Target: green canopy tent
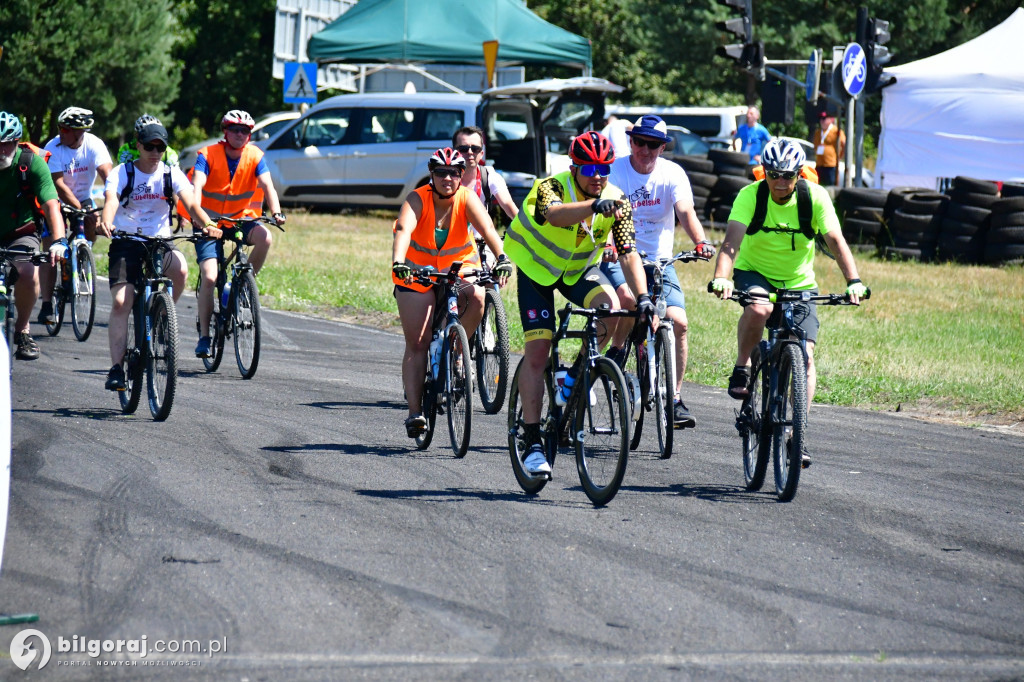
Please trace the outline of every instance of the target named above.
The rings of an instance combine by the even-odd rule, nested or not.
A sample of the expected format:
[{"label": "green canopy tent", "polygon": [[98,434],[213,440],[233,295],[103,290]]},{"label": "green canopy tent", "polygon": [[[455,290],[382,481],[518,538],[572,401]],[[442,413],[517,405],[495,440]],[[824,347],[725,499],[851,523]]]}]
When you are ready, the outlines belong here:
[{"label": "green canopy tent", "polygon": [[309,58],[318,62],[484,64],[482,43],[496,39],[499,43],[497,62],[499,66],[530,64],[552,64],[580,68],[588,75],[592,66],[590,41],[549,23],[533,13],[517,0],[448,0],[438,3],[421,0],[362,0],[308,40],[307,51]]}]

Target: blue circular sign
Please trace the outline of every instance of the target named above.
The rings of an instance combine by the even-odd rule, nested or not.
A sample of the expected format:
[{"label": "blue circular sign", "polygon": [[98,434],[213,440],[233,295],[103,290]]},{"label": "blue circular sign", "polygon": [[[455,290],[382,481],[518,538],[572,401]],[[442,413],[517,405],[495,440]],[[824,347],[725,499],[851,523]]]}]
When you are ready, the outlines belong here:
[{"label": "blue circular sign", "polygon": [[844,88],[852,97],[856,97],[863,91],[866,80],[866,56],[862,47],[857,43],[850,43],[843,52],[842,65],[842,76]]}]

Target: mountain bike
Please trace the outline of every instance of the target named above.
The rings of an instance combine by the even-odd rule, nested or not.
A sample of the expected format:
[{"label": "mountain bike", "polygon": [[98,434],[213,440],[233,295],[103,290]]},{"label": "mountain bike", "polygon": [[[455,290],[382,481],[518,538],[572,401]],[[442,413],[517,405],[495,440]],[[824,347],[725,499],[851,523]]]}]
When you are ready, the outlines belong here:
[{"label": "mountain bike", "polygon": [[497,414],[502,408],[506,397],[509,365],[509,341],[506,312],[499,291],[499,285],[496,278],[492,277],[490,266],[485,259],[485,242],[481,239],[476,239],[482,265],[481,274],[477,282],[485,287],[485,299],[483,316],[473,336],[470,349],[476,364],[477,386],[482,406],[487,414]]},{"label": "mountain bike", "polygon": [[[3,334],[8,346],[9,360],[13,360],[15,349],[14,337],[16,317],[16,310],[14,292],[14,286],[18,278],[18,272],[15,266],[15,261],[28,260],[37,265],[50,262],[48,253],[30,252],[18,249],[12,249],[0,248],[0,314],[3,320]],[[13,373],[13,362],[9,362],[9,374]]]},{"label": "mountain bike", "polygon": [[[770,294],[762,292],[734,292],[730,298],[742,304],[770,302],[776,304],[766,325],[768,340],[763,339],[751,354],[749,394],[737,412],[735,425],[742,439],[744,476],[747,490],[756,491],[762,487],[770,454],[773,462],[777,497],[781,502],[789,501],[795,496],[802,467],[802,453],[805,445],[808,405],[807,382],[807,355],[805,335],[793,318],[801,313],[798,305],[807,306],[813,303],[825,305],[853,305],[846,294],[815,294],[807,290],[778,290]],[[870,289],[862,298],[870,298]]]},{"label": "mountain bike", "polygon": [[468,450],[472,418],[472,381],[470,371],[471,353],[468,337],[458,317],[458,302],[461,262],[455,261],[445,274],[431,267],[422,268],[412,271],[413,282],[433,288],[436,296],[432,323],[432,339],[428,353],[428,362],[421,400],[421,412],[427,421],[427,427],[415,440],[418,449],[426,449],[432,440],[437,413],[443,410],[447,417],[451,445],[457,459],[464,457]]},{"label": "mountain bike", "polygon": [[155,421],[164,421],[169,416],[175,394],[177,375],[178,326],[170,279],[164,276],[164,257],[170,249],[173,241],[181,239],[195,239],[191,236],[154,237],[117,231],[111,238],[130,240],[144,245],[141,277],[134,283],[134,300],[132,312],[128,319],[127,346],[122,365],[127,389],[118,393],[123,414],[135,413],[141,398],[143,374],[146,378],[149,407]]},{"label": "mountain bike", "polygon": [[[202,359],[207,372],[215,372],[221,364],[226,339],[233,337],[236,363],[243,379],[250,379],[255,375],[259,362],[261,346],[261,312],[258,289],[253,268],[249,262],[241,228],[244,223],[257,222],[281,228],[274,222],[262,217],[256,218],[219,218],[218,224],[223,230],[222,242],[233,242],[235,247],[231,254],[225,256],[223,246],[219,244],[217,252],[218,268],[214,298],[214,306],[209,328],[211,339],[211,357]],[[201,272],[196,285],[197,296],[200,286]],[[200,332],[200,322],[197,314],[196,325]]]},{"label": "mountain bike", "polygon": [[84,217],[101,211],[102,207],[80,209],[62,203],[61,208],[65,223],[68,227],[69,243],[67,255],[58,267],[51,297],[53,321],[45,324],[49,336],[58,336],[65,319],[65,305],[71,302],[71,319],[73,330],[78,341],[85,342],[92,332],[95,316],[95,261],[91,244],[84,234]]},{"label": "mountain bike", "polygon": [[[574,447],[579,479],[586,494],[595,506],[605,505],[613,499],[621,484],[627,464],[631,417],[625,380],[617,364],[601,355],[598,345],[598,320],[614,316],[628,316],[630,311],[609,309],[606,305],[598,309],[578,308],[569,303],[558,312],[559,326],[552,339],[548,364],[544,371],[541,410],[541,434],[545,455],[552,467],[560,447]],[[526,440],[518,383],[525,358],[517,366],[511,385],[508,412],[508,447],[514,475],[524,491],[531,495],[539,493],[549,479],[547,475],[531,475],[522,463],[530,444]],[[560,366],[559,342],[569,338],[581,339],[583,343],[576,378],[564,407],[555,402],[556,391],[562,390],[555,379],[566,370]],[[573,315],[585,318],[584,329],[571,331],[567,328]]]},{"label": "mountain bike", "polygon": [[623,346],[625,360],[623,370],[633,410],[633,433],[629,448],[634,451],[639,445],[643,431],[646,413],[653,413],[660,458],[665,459],[671,458],[674,435],[675,344],[674,323],[665,318],[667,307],[664,295],[664,272],[676,262],[690,262],[702,259],[693,251],[686,251],[667,259],[649,260],[641,253],[647,278],[649,294],[661,321],[657,330],[652,330],[649,325],[638,319]]}]

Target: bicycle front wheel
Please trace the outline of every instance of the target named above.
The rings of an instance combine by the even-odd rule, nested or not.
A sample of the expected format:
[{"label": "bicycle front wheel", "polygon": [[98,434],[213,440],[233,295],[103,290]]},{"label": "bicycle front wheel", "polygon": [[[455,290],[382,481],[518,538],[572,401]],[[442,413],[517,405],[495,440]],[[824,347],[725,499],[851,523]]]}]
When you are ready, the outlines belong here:
[{"label": "bicycle front wheel", "polygon": [[645,413],[647,409],[646,372],[646,350],[642,338],[636,338],[636,330],[631,332],[625,347],[624,365],[621,369],[627,392],[626,399],[631,412],[632,424],[632,436],[629,445],[629,450],[637,450],[643,432]]},{"label": "bicycle front wheel", "polygon": [[141,330],[145,328],[140,306],[137,299],[132,307],[132,311],[128,318],[126,338],[126,349],[121,365],[126,384],[126,389],[117,393],[123,414],[133,414],[137,409],[140,402],[145,367],[142,357],[144,344],[140,344],[138,336]]},{"label": "bicycle front wheel", "polygon": [[416,436],[415,441],[417,448],[424,451],[431,443],[435,427],[437,406],[437,397],[433,387],[434,385],[429,369],[429,359],[428,361],[428,372],[424,381],[421,396],[421,413],[426,419],[427,423],[427,427],[420,435]]},{"label": "bicycle front wheel", "polygon": [[154,294],[150,310],[151,322],[151,337],[149,345],[148,369],[147,373],[149,404],[151,413],[155,421],[163,421],[169,416],[172,406],[175,392],[177,376],[177,340],[178,334],[176,313],[171,296],[165,290]]},{"label": "bicycle front wheel", "polygon": [[582,487],[595,506],[602,506],[611,501],[618,491],[624,476],[628,457],[631,413],[627,400],[628,392],[621,372],[614,362],[603,357],[597,359],[592,370],[585,371],[582,379],[585,383],[579,388],[582,392],[577,400],[574,424],[574,436],[577,466]]},{"label": "bicycle front wheel", "polygon": [[464,328],[457,323],[449,328],[446,344],[445,368],[446,384],[446,411],[452,448],[456,457],[460,458],[465,456],[469,447],[472,417],[472,387],[469,342]]},{"label": "bicycle front wheel", "polygon": [[[513,472],[517,482],[527,495],[536,495],[543,489],[549,479],[544,476],[534,476],[527,471],[523,462],[529,447],[526,438],[519,387],[520,374],[525,360],[521,360],[514,374],[510,388],[508,411],[508,446]],[[549,465],[554,466],[555,438],[551,432],[542,427],[541,433],[542,443]],[[544,389],[541,395],[540,416],[543,425],[546,420],[550,420],[548,390]],[[545,370],[545,386],[550,380],[550,372]]]},{"label": "bicycle front wheel", "polygon": [[234,343],[237,365],[243,379],[250,379],[255,375],[259,360],[261,341],[261,321],[259,295],[254,276],[251,272],[245,272],[234,282],[234,307],[232,312],[234,323]]},{"label": "bicycle front wheel", "polygon": [[62,327],[65,315],[65,305],[67,297],[66,287],[64,280],[65,268],[70,269],[70,265],[65,261],[54,268],[55,276],[55,280],[50,299],[53,310],[52,315],[53,323],[46,322],[45,327],[49,336],[53,337],[58,335]]},{"label": "bicycle front wheel", "polygon": [[773,416],[772,431],[772,446],[777,497],[781,502],[789,501],[795,496],[802,466],[802,451],[804,444],[807,410],[806,364],[801,350],[796,344],[786,344],[780,354],[778,395],[779,401]]},{"label": "bicycle front wheel", "polygon": [[477,384],[482,405],[487,414],[496,414],[502,409],[505,399],[509,368],[509,342],[506,313],[499,292],[491,288],[487,288],[485,294],[485,304],[484,313],[475,335]]},{"label": "bicycle front wheel", "polygon": [[675,363],[673,337],[670,329],[663,327],[658,330],[655,338],[654,361],[653,394],[650,399],[657,429],[659,453],[662,459],[671,458],[674,439],[674,422],[673,411],[674,407]]},{"label": "bicycle front wheel", "polygon": [[89,338],[94,324],[96,302],[95,297],[95,262],[91,247],[85,241],[76,245],[77,273],[74,280],[73,297],[71,309],[73,330],[78,341],[83,342]]},{"label": "bicycle front wheel", "polygon": [[771,437],[766,418],[767,411],[768,375],[762,361],[759,347],[755,347],[751,355],[751,378],[749,386],[749,395],[743,403],[737,418],[737,427],[742,438],[743,454],[743,465],[746,490],[756,491],[761,489],[766,474]]}]

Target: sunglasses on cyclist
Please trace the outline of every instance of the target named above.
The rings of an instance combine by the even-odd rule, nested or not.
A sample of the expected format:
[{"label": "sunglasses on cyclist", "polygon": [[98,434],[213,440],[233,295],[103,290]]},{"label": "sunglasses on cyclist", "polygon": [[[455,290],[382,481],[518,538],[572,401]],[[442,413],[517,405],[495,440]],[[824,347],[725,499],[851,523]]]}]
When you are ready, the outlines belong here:
[{"label": "sunglasses on cyclist", "polygon": [[797,171],[787,171],[783,172],[777,171],[767,170],[766,175],[769,179],[776,180],[782,179],[791,180],[797,177],[798,173]]},{"label": "sunglasses on cyclist", "polygon": [[655,150],[662,146],[666,142],[655,140],[645,140],[634,136],[630,136],[631,142],[638,148],[648,147],[648,149]]},{"label": "sunglasses on cyclist", "polygon": [[470,153],[475,154],[480,153],[483,149],[483,147],[479,145],[460,145],[455,148],[459,153],[465,154]]},{"label": "sunglasses on cyclist", "polygon": [[603,178],[608,176],[610,174],[611,168],[609,164],[587,164],[577,166],[581,175],[585,177],[591,177],[598,176]]},{"label": "sunglasses on cyclist", "polygon": [[439,168],[432,171],[433,175],[441,179],[452,178],[461,178],[462,174],[462,170]]},{"label": "sunglasses on cyclist", "polygon": [[166,151],[167,147],[166,145],[158,143],[143,143],[142,146],[145,151],[158,151],[162,152]]},{"label": "sunglasses on cyclist", "polygon": [[239,125],[231,125],[233,126],[228,126],[225,130],[232,133],[249,135],[251,133],[251,129],[245,126]]}]

